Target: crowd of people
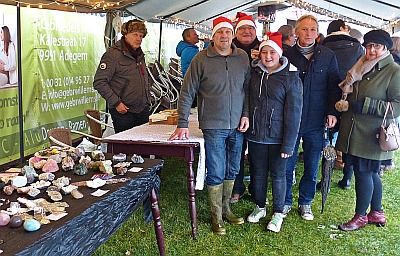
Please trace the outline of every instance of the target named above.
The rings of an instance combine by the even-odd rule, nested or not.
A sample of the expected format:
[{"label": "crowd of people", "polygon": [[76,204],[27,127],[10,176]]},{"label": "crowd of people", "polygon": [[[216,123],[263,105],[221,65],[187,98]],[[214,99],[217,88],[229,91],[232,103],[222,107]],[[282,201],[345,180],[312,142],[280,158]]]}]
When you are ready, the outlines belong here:
[{"label": "crowd of people", "polygon": [[[178,110],[178,125],[169,140],[182,140],[190,137],[188,125],[190,112],[193,102],[197,102],[199,127],[203,133],[205,146],[207,175],[206,179],[213,232],[221,236],[227,233],[224,220],[237,225],[243,224],[245,218],[235,215],[229,205],[238,202],[246,191],[244,180],[245,151],[249,162],[250,180],[248,191],[255,203],[254,210],[247,218],[248,222],[255,223],[267,216],[266,206],[269,177],[272,182],[272,213],[266,229],[279,233],[284,219],[293,207],[293,178],[300,144],[303,150],[304,170],[298,185],[297,209],[302,219],[313,221],[312,203],[316,194],[318,169],[322,150],[325,144],[324,133],[327,128],[334,132],[334,145],[341,158],[344,177],[338,184],[341,188],[349,189],[352,172],[355,177],[356,205],[354,218],[338,226],[341,230],[348,231],[356,230],[370,223],[382,226],[387,223],[382,206],[382,184],[379,172],[384,161],[392,159],[394,153],[381,150],[375,135],[380,126],[387,105],[392,104],[395,118],[400,116],[400,38],[393,38],[384,30],[371,30],[362,37],[341,20],[331,21],[325,38],[321,37],[317,19],[312,15],[304,15],[296,21],[295,27],[284,25],[276,32],[267,32],[261,41],[256,36],[256,25],[252,17],[239,12],[234,23],[230,19],[221,16],[213,20],[211,39],[201,51],[196,44],[200,41],[194,28],[185,29],[176,50],[181,59],[182,70],[184,77],[179,97]],[[148,121],[150,97],[143,52],[140,47],[143,38],[147,33],[145,24],[137,19],[123,24],[121,40],[103,55],[94,79],[94,87],[107,100],[117,133]],[[337,106],[341,100],[347,100],[348,110]]]}]

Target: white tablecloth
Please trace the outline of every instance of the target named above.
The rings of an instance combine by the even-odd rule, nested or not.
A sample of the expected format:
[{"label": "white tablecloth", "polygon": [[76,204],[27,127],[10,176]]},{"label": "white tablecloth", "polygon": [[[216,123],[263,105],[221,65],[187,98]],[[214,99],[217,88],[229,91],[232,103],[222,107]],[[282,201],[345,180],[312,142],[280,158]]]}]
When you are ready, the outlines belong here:
[{"label": "white tablecloth", "polygon": [[152,142],[175,143],[179,143],[196,142],[200,144],[200,151],[197,170],[196,177],[196,181],[195,190],[202,190],[204,187],[204,182],[206,173],[205,162],[205,153],[204,140],[203,135],[198,126],[197,116],[191,115],[189,119],[189,139],[181,140],[168,141],[168,139],[175,129],[177,125],[173,125],[153,124],[149,125],[148,123],[107,137],[104,139],[127,141],[141,141]]}]

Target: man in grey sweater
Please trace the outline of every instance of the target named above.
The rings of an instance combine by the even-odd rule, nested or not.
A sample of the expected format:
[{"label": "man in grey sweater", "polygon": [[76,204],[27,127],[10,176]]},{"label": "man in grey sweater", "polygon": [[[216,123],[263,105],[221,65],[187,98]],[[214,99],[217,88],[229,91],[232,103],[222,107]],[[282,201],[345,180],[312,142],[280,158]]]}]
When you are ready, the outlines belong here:
[{"label": "man in grey sweater", "polygon": [[209,46],[194,57],[185,76],[181,90],[178,108],[178,125],[170,140],[189,138],[188,119],[192,103],[197,92],[198,95],[198,113],[199,127],[203,133],[205,143],[207,176],[206,181],[208,189],[212,220],[212,229],[215,234],[226,235],[226,230],[222,218],[234,224],[244,224],[243,218],[235,216],[230,209],[229,202],[235,178],[239,170],[241,151],[243,140],[243,134],[249,126],[248,109],[248,84],[250,76],[250,69],[248,57],[245,51],[238,48],[232,43],[233,35],[233,27],[231,21],[224,17],[218,17],[213,21],[212,42]]}]

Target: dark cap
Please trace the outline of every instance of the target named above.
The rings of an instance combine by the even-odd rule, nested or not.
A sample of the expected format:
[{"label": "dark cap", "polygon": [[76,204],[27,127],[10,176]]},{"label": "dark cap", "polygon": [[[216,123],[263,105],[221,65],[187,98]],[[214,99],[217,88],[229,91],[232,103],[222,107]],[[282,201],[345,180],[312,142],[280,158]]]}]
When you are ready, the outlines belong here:
[{"label": "dark cap", "polygon": [[366,46],[367,43],[375,43],[379,44],[384,45],[386,46],[387,50],[390,50],[392,48],[393,44],[393,42],[391,38],[389,33],[383,30],[379,29],[375,30],[372,30],[368,32],[364,35],[364,41],[363,46]]},{"label": "dark cap", "polygon": [[328,36],[330,33],[340,31],[341,26],[342,27],[345,27],[346,25],[344,21],[340,19],[332,21],[328,26],[327,31]]}]

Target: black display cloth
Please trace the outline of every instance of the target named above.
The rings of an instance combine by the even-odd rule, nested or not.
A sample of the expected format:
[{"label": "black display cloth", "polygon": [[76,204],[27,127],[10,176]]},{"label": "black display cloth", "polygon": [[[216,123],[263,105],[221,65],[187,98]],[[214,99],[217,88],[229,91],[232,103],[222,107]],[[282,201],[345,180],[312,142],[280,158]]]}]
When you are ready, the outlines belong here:
[{"label": "black display cloth", "polygon": [[[0,240],[4,241],[0,248],[4,251],[2,255],[90,255],[116,231],[142,203],[146,222],[151,221],[151,205],[150,198],[153,187],[158,194],[160,183],[160,179],[156,173],[163,167],[163,160],[157,159],[145,159],[144,164],[134,164],[130,166],[140,167],[144,168],[138,173],[128,172],[126,176],[115,176],[117,177],[128,177],[132,179],[123,183],[107,184],[99,189],[111,191],[99,198],[91,195],[96,189],[83,186],[78,189],[85,196],[81,199],[75,199],[70,195],[63,195],[62,201],[70,204],[66,210],[69,214],[59,220],[43,226],[37,231],[31,232],[25,231],[23,227],[13,228],[8,226],[0,227]],[[71,182],[90,180],[96,172],[89,170],[88,174],[80,177],[72,172],[65,172],[61,170],[55,173],[56,177],[66,176],[71,178]],[[33,198],[14,192],[10,197],[1,192],[0,198],[5,198],[16,202],[18,197]],[[44,188],[39,196],[45,198],[48,202],[52,202]],[[0,207],[1,210],[10,207],[8,203]]]}]

